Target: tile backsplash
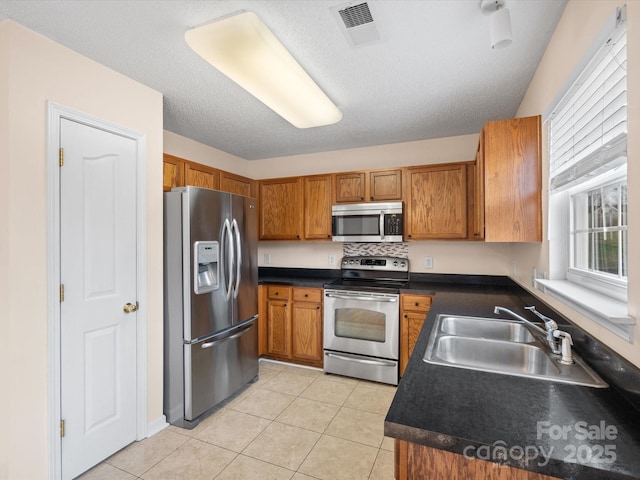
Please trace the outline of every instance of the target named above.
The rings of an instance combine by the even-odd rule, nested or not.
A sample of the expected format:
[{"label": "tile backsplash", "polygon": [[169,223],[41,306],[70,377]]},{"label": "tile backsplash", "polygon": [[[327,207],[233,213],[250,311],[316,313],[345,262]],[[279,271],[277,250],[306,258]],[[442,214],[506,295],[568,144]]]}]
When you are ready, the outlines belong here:
[{"label": "tile backsplash", "polygon": [[409,258],[409,252],[408,243],[404,242],[400,243],[343,243],[343,256],[389,256],[401,258]]}]

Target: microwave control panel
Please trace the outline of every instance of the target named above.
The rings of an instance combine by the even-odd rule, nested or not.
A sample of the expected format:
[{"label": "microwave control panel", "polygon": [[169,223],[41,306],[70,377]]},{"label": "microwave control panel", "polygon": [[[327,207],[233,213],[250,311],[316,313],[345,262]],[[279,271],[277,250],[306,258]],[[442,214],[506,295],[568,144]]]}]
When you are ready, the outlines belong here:
[{"label": "microwave control panel", "polygon": [[385,214],[384,219],[384,231],[385,235],[403,235],[403,219],[402,215],[396,214]]}]

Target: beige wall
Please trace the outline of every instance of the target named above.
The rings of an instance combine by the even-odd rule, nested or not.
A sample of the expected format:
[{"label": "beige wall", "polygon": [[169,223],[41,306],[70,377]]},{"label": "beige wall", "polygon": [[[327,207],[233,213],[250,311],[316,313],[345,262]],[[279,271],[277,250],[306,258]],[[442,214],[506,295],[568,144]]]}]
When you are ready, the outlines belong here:
[{"label": "beige wall", "polygon": [[[9,195],[9,132],[8,128],[9,112],[9,67],[8,63],[9,47],[8,32],[0,26],[0,312],[9,312],[9,306]],[[6,388],[9,384],[10,367],[9,342],[11,335],[2,313],[0,317],[0,328],[2,332],[0,336],[0,383],[3,387],[0,396],[0,411],[9,413],[9,397],[6,393]],[[3,433],[0,437],[0,479],[8,478],[8,472],[9,436]]]},{"label": "beige wall", "polygon": [[[456,242],[434,241],[413,241],[408,243],[408,250],[411,267],[411,271],[415,273],[445,273],[491,275],[510,275],[513,267],[510,244],[469,242],[465,241]],[[272,241],[259,243],[259,266],[295,268],[311,268],[338,269],[339,265],[329,266],[329,256],[333,256],[337,264],[343,253],[343,244],[323,241],[291,242]],[[433,263],[433,269],[424,269],[424,260],[426,256],[432,257]],[[264,259],[265,254],[270,254],[271,264],[267,265]]]},{"label": "beige wall", "polygon": [[195,141],[169,131],[164,130],[164,152],[182,158],[207,165],[254,179],[259,179],[318,174],[354,170],[384,168],[474,160],[478,139],[478,134],[350,149],[249,161]]},{"label": "beige wall", "polygon": [[225,171],[252,178],[250,162],[242,158],[227,153],[220,150],[184,137],[166,130],[163,133],[164,153],[172,155],[199,163],[211,166]]},{"label": "beige wall", "polygon": [[[5,138],[8,129],[10,136],[9,143],[1,142],[0,209],[3,228],[0,240],[1,251],[2,273],[1,286],[8,284],[7,293],[10,303],[0,317],[3,354],[11,366],[2,388],[2,398],[9,392],[2,437],[10,444],[0,450],[7,455],[7,466],[3,474],[8,479],[44,479],[49,477],[48,407],[47,282],[47,177],[46,173],[47,101],[51,101],[145,133],[147,141],[147,248],[148,260],[147,283],[148,305],[148,422],[162,417],[162,260],[162,215],[162,198],[159,186],[162,180],[162,95],[10,21],[5,21],[0,24],[0,71],[7,74],[0,81],[0,94],[8,94],[8,113],[10,125],[0,120],[0,131]],[[4,339],[11,339],[7,346]]]},{"label": "beige wall", "polygon": [[479,134],[461,136],[392,144],[300,155],[273,158],[251,162],[251,178],[259,179],[292,176],[317,174],[365,169],[388,168],[394,167],[466,161],[474,160]]},{"label": "beige wall", "polygon": [[[640,204],[640,2],[634,1],[630,2],[607,0],[594,1],[572,0],[568,4],[517,113],[521,116],[543,113],[552,107],[551,103],[567,81],[579,62],[617,7],[627,3],[628,27],[628,198],[630,207],[629,226],[629,313],[640,320],[640,249],[635,247],[640,239],[640,217],[636,210]],[[640,366],[640,329],[636,326],[634,344],[628,343],[551,297],[538,293],[549,303],[635,364]],[[540,245],[530,244],[516,246],[514,250],[518,273],[514,279],[529,289],[532,267],[549,272],[548,241]],[[548,157],[546,130],[543,139],[544,168],[543,177],[545,206],[548,198]],[[547,211],[544,207],[544,222],[546,239]]]}]

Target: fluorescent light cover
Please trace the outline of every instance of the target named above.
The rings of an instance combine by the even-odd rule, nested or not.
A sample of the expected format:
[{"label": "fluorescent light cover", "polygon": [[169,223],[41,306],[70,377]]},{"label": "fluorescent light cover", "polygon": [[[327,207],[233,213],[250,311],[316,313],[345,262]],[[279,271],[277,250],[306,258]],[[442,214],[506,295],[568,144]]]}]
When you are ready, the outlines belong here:
[{"label": "fluorescent light cover", "polygon": [[221,72],[257,98],[297,128],[307,128],[333,124],[342,119],[342,113],[310,77],[254,12],[241,12],[189,30],[185,34],[186,43],[199,55]]}]

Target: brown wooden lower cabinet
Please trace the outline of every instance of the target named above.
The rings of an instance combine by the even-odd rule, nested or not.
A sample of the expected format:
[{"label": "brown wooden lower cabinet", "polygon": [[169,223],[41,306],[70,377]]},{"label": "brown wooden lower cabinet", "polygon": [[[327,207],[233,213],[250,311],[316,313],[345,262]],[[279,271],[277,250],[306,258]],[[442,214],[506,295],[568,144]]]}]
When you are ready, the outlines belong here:
[{"label": "brown wooden lower cabinet", "polygon": [[434,296],[426,295],[402,294],[400,301],[400,352],[399,375],[402,376],[406,367],[424,323]]},{"label": "brown wooden lower cabinet", "polygon": [[462,455],[401,440],[395,439],[395,480],[531,480],[551,480],[559,478],[507,466],[501,466],[495,463],[477,459],[470,459]]},{"label": "brown wooden lower cabinet", "polygon": [[323,367],[322,325],[323,317],[321,288],[295,287],[276,285],[260,285],[260,313],[259,350],[260,354],[273,359],[319,367]]}]

